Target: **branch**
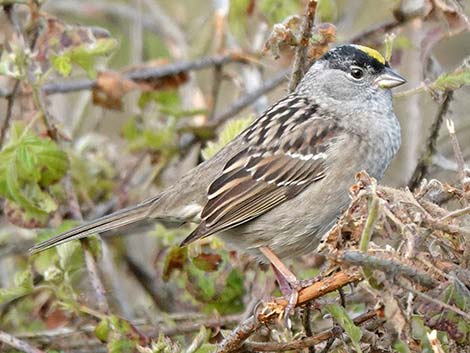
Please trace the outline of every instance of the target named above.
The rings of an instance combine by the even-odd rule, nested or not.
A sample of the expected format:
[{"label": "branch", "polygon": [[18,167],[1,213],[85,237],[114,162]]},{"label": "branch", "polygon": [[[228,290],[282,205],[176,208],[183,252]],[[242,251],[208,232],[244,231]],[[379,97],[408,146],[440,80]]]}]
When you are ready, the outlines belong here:
[{"label": "branch", "polygon": [[412,190],[416,189],[418,187],[422,180],[428,172],[428,169],[432,162],[432,159],[436,152],[437,139],[439,135],[439,133],[444,117],[447,115],[453,95],[453,91],[449,91],[444,93],[443,101],[439,107],[433,123],[431,127],[431,132],[427,140],[426,145],[425,151],[421,155],[419,159],[418,163],[408,183],[408,187]]},{"label": "branch", "polygon": [[0,332],[0,342],[2,342],[14,348],[26,353],[45,353],[45,352],[39,349],[34,347],[28,343],[21,340],[5,332],[1,331]]},{"label": "branch", "polygon": [[[110,310],[105,293],[106,293],[104,286],[99,276],[99,272],[97,264],[89,245],[89,239],[81,239],[80,241],[82,246],[86,267],[90,281],[94,290],[98,304],[99,310],[103,313],[109,313]],[[76,193],[74,189],[70,175],[69,173],[64,181],[65,190],[67,195],[69,207],[72,214],[73,218],[82,221],[83,219]]]},{"label": "branch", "polygon": [[295,55],[295,59],[289,84],[288,89],[289,92],[293,92],[297,86],[304,74],[307,55],[307,50],[311,36],[314,23],[315,16],[317,5],[317,0],[309,0],[305,12],[306,12],[302,26],[302,34],[299,45],[297,46]]},{"label": "branch", "polygon": [[455,313],[459,315],[463,318],[470,322],[470,314],[464,311],[459,308],[449,304],[445,303],[438,299],[432,297],[413,288],[408,285],[402,280],[400,282],[399,280],[399,285],[403,288],[411,292],[417,296],[427,301],[435,304],[439,306],[444,309],[446,309]]},{"label": "branch", "polygon": [[[218,346],[216,353],[225,353],[234,351],[240,347],[247,338],[259,328],[262,324],[266,324],[277,318],[283,313],[288,301],[284,298],[277,298],[266,304],[259,310],[260,314],[256,316],[251,316],[236,327]],[[307,287],[300,290],[297,305],[298,306],[312,300],[323,296],[328,293],[335,291],[344,286],[362,280],[362,275],[357,271],[349,270],[335,273],[330,277],[326,278],[314,283]]]},{"label": "branch", "polygon": [[[272,351],[276,352],[293,350],[300,351],[305,348],[317,345],[332,338],[336,338],[342,335],[343,331],[340,327],[336,326],[332,328],[321,332],[313,336],[289,342],[280,342],[282,343],[274,342],[247,342],[242,346],[249,351]],[[379,313],[375,310],[371,310],[353,319],[354,325],[360,325],[373,319],[377,318]]]},{"label": "branch", "polygon": [[362,267],[377,269],[390,274],[401,275],[425,287],[430,288],[436,287],[439,283],[425,272],[422,272],[415,268],[406,265],[394,260],[381,258],[356,251],[345,251],[335,256],[334,260],[343,263],[358,265]]},{"label": "branch", "polygon": [[286,81],[291,70],[288,69],[281,72],[269,80],[265,81],[263,85],[251,92],[240,98],[236,101],[224,112],[214,118],[217,126],[219,126],[240,112],[245,108],[256,101],[259,97],[269,92],[280,85]]},{"label": "branch", "polygon": [[11,120],[14,102],[19,89],[20,81],[16,79],[13,89],[6,99],[7,99],[7,108],[4,121],[3,120],[3,125],[0,132],[0,149],[3,145],[5,137],[10,125],[10,120]]},{"label": "branch", "polygon": [[[457,164],[458,168],[458,174],[463,190],[465,189],[465,163],[461,148],[455,132],[455,126],[453,121],[449,117],[446,122],[447,127],[452,146]],[[465,206],[467,206],[467,202],[465,192],[463,200]]]},{"label": "branch", "polygon": [[[165,66],[159,67],[144,68],[125,73],[122,75],[124,79],[135,81],[140,81],[154,79],[164,79],[168,77],[180,74],[192,70],[200,70],[210,67],[221,66],[226,64],[235,62],[242,63],[246,63],[251,60],[245,55],[238,53],[230,53],[228,54],[218,55],[190,61],[183,61],[170,64]],[[98,81],[94,80],[83,79],[83,80],[66,81],[60,82],[49,83],[42,86],[42,91],[47,95],[59,93],[68,93],[83,90],[91,89],[97,87]]]},{"label": "branch", "polygon": [[396,28],[404,25],[412,20],[422,16],[419,13],[408,15],[399,10],[394,13],[396,18],[393,20],[384,22],[375,26],[369,28],[355,35],[348,39],[347,43],[352,43],[361,44],[367,42],[370,38],[387,33]]}]

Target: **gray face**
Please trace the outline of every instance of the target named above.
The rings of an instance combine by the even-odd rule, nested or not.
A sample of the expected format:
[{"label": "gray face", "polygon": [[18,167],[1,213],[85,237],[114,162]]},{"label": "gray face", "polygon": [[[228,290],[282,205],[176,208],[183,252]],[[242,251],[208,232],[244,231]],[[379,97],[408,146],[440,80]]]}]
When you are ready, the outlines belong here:
[{"label": "gray face", "polygon": [[331,67],[325,62],[319,61],[311,67],[307,75],[315,77],[311,83],[311,89],[318,94],[319,93],[340,102],[347,102],[353,100],[357,102],[367,101],[372,95],[385,97],[389,96],[389,90],[381,88],[376,82],[380,74],[368,68],[362,68],[356,65],[352,64],[346,70]]},{"label": "gray face", "polygon": [[385,61],[379,61],[376,57],[368,55],[366,52],[353,45],[343,45],[335,48],[326,53],[322,58],[318,59],[305,76],[298,88],[298,91],[327,101],[334,100],[333,103],[349,105],[352,100],[357,105],[373,100],[376,101],[386,101],[391,99],[390,89],[406,82],[402,77],[392,70]]}]

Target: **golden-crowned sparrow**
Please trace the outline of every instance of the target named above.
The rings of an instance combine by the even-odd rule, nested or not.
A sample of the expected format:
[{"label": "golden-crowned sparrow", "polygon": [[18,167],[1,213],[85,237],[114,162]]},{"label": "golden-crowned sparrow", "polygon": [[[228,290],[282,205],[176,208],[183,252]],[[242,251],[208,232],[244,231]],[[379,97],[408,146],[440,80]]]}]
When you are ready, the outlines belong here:
[{"label": "golden-crowned sparrow", "polygon": [[377,179],[381,178],[400,146],[400,127],[393,110],[391,89],[404,83],[405,79],[392,70],[381,54],[367,47],[355,45],[343,45],[332,49],[314,63],[301,81],[296,90],[273,105],[214,156],[191,170],[180,180],[158,195],[139,204],[89,222],[63,233],[33,247],[31,253],[37,252],[71,240],[89,236],[146,219],[175,220],[181,224],[198,218],[200,224],[181,244],[186,245],[198,239],[217,233],[228,243],[241,251],[250,253],[265,262],[264,254],[274,266],[276,273],[293,280],[274,254],[282,258],[291,257],[314,250],[323,234],[331,228],[339,214],[349,204],[348,187],[353,183],[356,172],[364,170]]}]

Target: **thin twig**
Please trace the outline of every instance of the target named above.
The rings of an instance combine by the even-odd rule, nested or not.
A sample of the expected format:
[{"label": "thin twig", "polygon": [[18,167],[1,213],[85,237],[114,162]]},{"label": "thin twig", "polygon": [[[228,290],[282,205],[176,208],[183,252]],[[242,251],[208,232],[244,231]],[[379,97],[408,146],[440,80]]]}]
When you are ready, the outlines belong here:
[{"label": "thin twig", "polygon": [[413,288],[407,284],[403,280],[399,280],[398,282],[400,286],[416,295],[417,296],[422,298],[425,300],[435,304],[441,307],[441,308],[449,310],[459,315],[470,322],[470,314],[464,311],[457,307],[450,305],[432,297],[420,291]]},{"label": "thin twig", "polygon": [[34,347],[28,343],[21,340],[5,332],[1,331],[0,332],[0,342],[2,342],[16,349],[26,353],[45,353],[45,352],[39,349]]},{"label": "thin twig", "polygon": [[470,206],[467,206],[467,207],[453,211],[449,213],[445,216],[439,219],[439,222],[443,222],[448,220],[452,218],[456,218],[465,215],[470,214]]},{"label": "thin twig", "polygon": [[210,121],[214,118],[216,111],[217,103],[223,76],[223,69],[221,65],[216,65],[213,70],[213,83],[211,92],[212,102],[211,101],[212,108],[210,112],[209,121]]},{"label": "thin twig", "polygon": [[156,276],[149,273],[136,261],[130,256],[127,253],[124,258],[129,270],[142,287],[149,295],[158,309],[159,309],[165,312],[171,312],[176,310],[175,303],[175,299],[172,294],[164,287],[161,279],[156,274]]},{"label": "thin twig", "polygon": [[410,21],[421,16],[419,13],[411,15],[407,15],[399,11],[395,11],[395,15],[396,19],[394,20],[384,22],[375,26],[370,27],[362,32],[359,33],[349,38],[347,42],[350,43],[362,44],[370,40],[371,37],[375,37],[391,31],[396,28],[404,25]]},{"label": "thin twig", "polygon": [[[344,332],[338,325],[332,328],[319,333],[313,336],[289,342],[247,342],[242,346],[249,351],[272,351],[276,352],[293,350],[298,351],[318,344],[340,336]],[[359,325],[376,318],[378,314],[376,310],[371,310],[353,319],[354,325]]]},{"label": "thin twig", "polygon": [[470,237],[470,229],[462,227],[452,224],[447,224],[446,222],[442,222],[431,217],[425,215],[425,217],[423,217],[423,222],[428,228],[445,232],[449,234],[457,235],[461,235],[466,237]]},{"label": "thin twig", "polygon": [[[446,125],[448,130],[450,139],[454,153],[455,158],[457,163],[459,180],[461,181],[462,188],[466,187],[465,186],[465,163],[462,151],[458,140],[456,135],[454,122],[449,117],[446,121]],[[463,200],[466,207],[467,205],[467,201],[464,196]]]},{"label": "thin twig", "polygon": [[238,325],[218,346],[216,353],[226,353],[231,352],[235,350],[243,344],[247,340],[249,336],[257,330],[261,325],[260,321],[255,320],[254,316],[251,316],[245,320]]},{"label": "thin twig", "polygon": [[219,126],[240,112],[245,108],[256,101],[259,97],[269,92],[280,85],[286,81],[290,71],[289,69],[282,71],[269,80],[265,81],[263,85],[234,102],[226,111],[216,116],[213,121]]},{"label": "thin twig", "polygon": [[314,23],[315,16],[317,5],[317,0],[309,0],[307,4],[305,12],[306,12],[302,26],[302,33],[300,41],[296,49],[294,63],[291,76],[288,87],[288,92],[293,92],[297,86],[304,74],[307,55],[307,50],[310,40]]},{"label": "thin twig", "polygon": [[453,95],[454,94],[450,91],[444,93],[443,101],[439,108],[437,112],[433,123],[431,127],[431,132],[427,140],[425,149],[420,158],[410,179],[408,183],[408,187],[412,190],[416,189],[420,184],[422,179],[426,176],[428,169],[432,162],[432,159],[436,152],[437,138],[438,138],[440,129],[444,118],[447,115]]},{"label": "thin twig", "polygon": [[[84,257],[89,279],[95,292],[99,310],[103,313],[109,313],[110,310],[108,302],[106,298],[106,292],[103,284],[99,276],[99,271],[93,254],[89,245],[89,239],[81,239],[80,241],[82,246]],[[74,219],[82,221],[83,219],[78,201],[70,175],[67,175],[64,181],[64,185],[68,200],[69,208]]]},{"label": "thin twig", "polygon": [[397,275],[401,275],[415,282],[428,288],[435,288],[440,283],[424,272],[420,271],[417,269],[406,265],[394,260],[381,258],[356,251],[345,251],[335,256],[334,260],[339,262],[362,266],[368,268],[377,269],[390,274]]},{"label": "thin twig", "polygon": [[0,149],[3,145],[6,134],[9,128],[15,99],[19,89],[20,82],[21,81],[17,80],[16,81],[13,88],[11,92],[7,97],[7,107],[5,117],[3,123],[3,125],[0,132]]},{"label": "thin twig", "polygon": [[379,199],[376,193],[375,186],[374,184],[373,187],[370,203],[369,211],[367,219],[361,237],[359,249],[363,252],[367,252],[376,221],[377,221],[379,210]]},{"label": "thin twig", "polygon": [[[191,70],[199,70],[219,65],[224,65],[235,62],[246,63],[251,59],[240,53],[230,53],[228,54],[218,55],[190,61],[183,61],[174,63],[160,67],[150,67],[139,69],[123,74],[124,79],[135,81],[140,81],[154,79],[163,79],[167,77],[176,75],[187,72]],[[67,93],[95,88],[98,84],[98,80],[90,80],[84,79],[78,80],[48,83],[42,86],[42,91],[48,95],[58,93]]]}]

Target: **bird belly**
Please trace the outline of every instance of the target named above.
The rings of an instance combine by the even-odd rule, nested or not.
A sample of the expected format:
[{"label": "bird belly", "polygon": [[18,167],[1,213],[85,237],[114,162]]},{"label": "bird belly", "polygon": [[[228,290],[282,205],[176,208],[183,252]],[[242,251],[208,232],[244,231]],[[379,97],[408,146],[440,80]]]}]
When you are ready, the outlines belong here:
[{"label": "bird belly", "polygon": [[[256,258],[258,262],[264,263],[268,261],[259,252],[259,247],[268,246],[280,259],[287,259],[314,252],[324,234],[331,229],[339,216],[349,203],[348,188],[350,184],[338,187],[338,185],[327,185],[323,184],[319,185],[314,184],[296,197],[287,201],[263,215],[247,223],[223,232],[219,235],[224,241],[237,250],[248,253]],[[323,198],[313,203],[310,200],[318,195],[321,187]],[[332,191],[324,193],[325,189]]]}]

